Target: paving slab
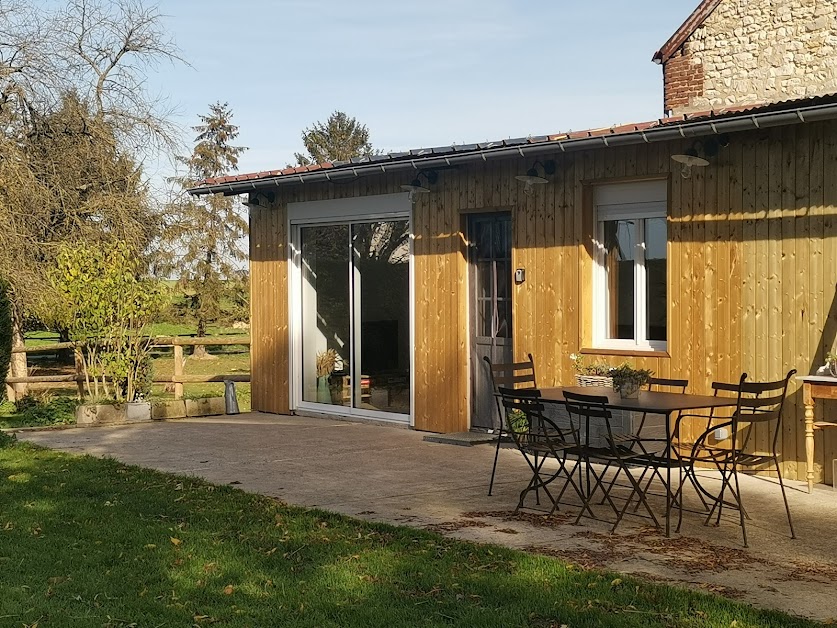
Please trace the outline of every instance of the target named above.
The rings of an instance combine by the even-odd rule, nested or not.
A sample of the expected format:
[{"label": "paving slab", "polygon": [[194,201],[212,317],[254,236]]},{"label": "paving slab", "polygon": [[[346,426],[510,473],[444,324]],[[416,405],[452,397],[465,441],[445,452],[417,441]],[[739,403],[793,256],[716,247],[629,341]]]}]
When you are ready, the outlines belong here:
[{"label": "paving slab", "polygon": [[[666,538],[644,518],[628,517],[614,535],[606,522],[583,519],[581,525],[571,524],[578,509],[571,504],[549,519],[534,507],[514,514],[519,492],[529,482],[529,468],[517,451],[501,448],[493,497],[486,496],[495,447],[487,445],[463,447],[425,441],[423,432],[332,419],[250,413],[229,417],[207,417],[142,424],[19,433],[19,439],[73,453],[115,458],[121,461],[173,473],[199,476],[220,484],[234,484],[244,490],[276,497],[290,504],[322,508],[368,520],[431,529],[455,538],[503,545],[551,555],[587,567],[611,569],[671,584],[691,587],[736,598],[759,607],[773,608],[823,621],[837,620],[834,595],[837,578],[837,493],[823,485],[809,495],[803,482],[789,482],[789,497],[798,539],[789,538],[781,496],[776,480],[742,477],[742,492],[749,515],[750,549],[744,550],[734,514],[725,515],[718,527],[705,527],[697,513],[686,513],[682,533]],[[698,507],[697,498],[687,495],[687,507]],[[662,503],[651,499],[656,512],[662,512]]]}]

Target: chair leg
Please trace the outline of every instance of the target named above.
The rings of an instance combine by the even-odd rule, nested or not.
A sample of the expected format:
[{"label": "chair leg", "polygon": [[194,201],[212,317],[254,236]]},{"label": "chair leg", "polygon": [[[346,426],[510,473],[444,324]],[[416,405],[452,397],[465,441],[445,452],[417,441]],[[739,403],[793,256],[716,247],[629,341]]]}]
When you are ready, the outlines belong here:
[{"label": "chair leg", "polygon": [[732,473],[735,484],[735,490],[734,495],[738,504],[739,512],[740,524],[742,528],[743,539],[745,548],[749,548],[746,530],[746,521],[742,498],[740,490],[737,470],[734,463]]},{"label": "chair leg", "polygon": [[788,519],[792,539],[796,538],[793,525],[787,497],[777,456],[773,455],[773,460],[776,467],[779,482]]},{"label": "chair leg", "polygon": [[501,428],[498,433],[497,441],[490,482],[488,493],[488,496],[492,496],[493,484],[494,482],[500,446],[503,436],[503,432]]}]

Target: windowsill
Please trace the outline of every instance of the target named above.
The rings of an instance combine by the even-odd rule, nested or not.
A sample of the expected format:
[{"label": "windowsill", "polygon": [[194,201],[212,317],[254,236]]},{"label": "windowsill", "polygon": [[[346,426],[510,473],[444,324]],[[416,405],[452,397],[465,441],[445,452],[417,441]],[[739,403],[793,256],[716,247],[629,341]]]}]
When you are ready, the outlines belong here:
[{"label": "windowsill", "polygon": [[580,349],[580,354],[597,355],[629,356],[644,357],[656,357],[671,358],[670,354],[665,350],[636,348],[631,349],[601,348],[584,348]]}]

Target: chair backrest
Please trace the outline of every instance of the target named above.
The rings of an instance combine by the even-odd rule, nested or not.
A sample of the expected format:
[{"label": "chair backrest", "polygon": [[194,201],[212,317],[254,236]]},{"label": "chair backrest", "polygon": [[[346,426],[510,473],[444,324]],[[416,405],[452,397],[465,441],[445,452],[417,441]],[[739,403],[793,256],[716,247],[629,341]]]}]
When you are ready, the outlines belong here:
[{"label": "chair backrest", "polygon": [[772,430],[772,448],[775,453],[781,426],[781,420],[790,379],[796,374],[796,369],[791,369],[782,380],[763,382],[747,381],[747,372],[741,375],[737,392],[737,406],[732,418],[732,437],[734,450],[744,450],[747,445],[752,434],[753,428],[756,424],[767,424]]},{"label": "chair backrest", "polygon": [[648,386],[648,390],[658,390],[662,388],[680,389],[676,392],[685,393],[688,383],[688,379],[676,379],[653,377],[649,379]]},{"label": "chair backrest", "polygon": [[590,445],[590,419],[599,419],[605,423],[609,442],[613,440],[613,433],[611,420],[613,416],[607,406],[608,400],[607,396],[580,394],[566,391],[563,393],[566,401],[566,409],[570,419],[571,428],[575,433],[584,434],[583,443]]},{"label": "chair backrest", "polygon": [[531,353],[527,354],[528,361],[507,363],[499,363],[495,364],[486,356],[482,357],[487,364],[494,392],[498,393],[500,388],[519,389],[533,389],[537,388],[534,361]]},{"label": "chair backrest", "polygon": [[553,454],[557,455],[559,449],[565,444],[574,444],[578,442],[577,435],[570,429],[562,429],[553,421],[544,414],[545,405],[537,388],[517,389],[501,387],[498,392],[504,410],[505,420],[505,429],[512,437],[518,448],[525,449],[530,446],[539,445],[542,453],[552,449]]}]

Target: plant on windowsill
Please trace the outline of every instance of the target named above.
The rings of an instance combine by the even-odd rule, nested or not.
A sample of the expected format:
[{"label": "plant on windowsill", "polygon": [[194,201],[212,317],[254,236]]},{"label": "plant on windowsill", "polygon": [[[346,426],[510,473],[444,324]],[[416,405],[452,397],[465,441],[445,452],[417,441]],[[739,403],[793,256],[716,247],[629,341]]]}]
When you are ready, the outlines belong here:
[{"label": "plant on windowsill", "polygon": [[583,355],[573,353],[570,356],[575,372],[576,381],[579,386],[599,386],[613,388],[613,381],[610,374],[613,367],[605,363],[596,361],[590,364],[585,364]]},{"label": "plant on windowsill", "polygon": [[317,402],[329,404],[332,403],[332,397],[329,385],[329,378],[335,369],[338,358],[337,352],[333,349],[329,349],[317,353],[316,358],[317,386]]},{"label": "plant on windowsill", "polygon": [[615,391],[619,393],[622,398],[638,398],[641,387],[648,383],[654,372],[648,369],[635,369],[626,363],[614,368],[610,371],[613,382],[613,387]]}]

